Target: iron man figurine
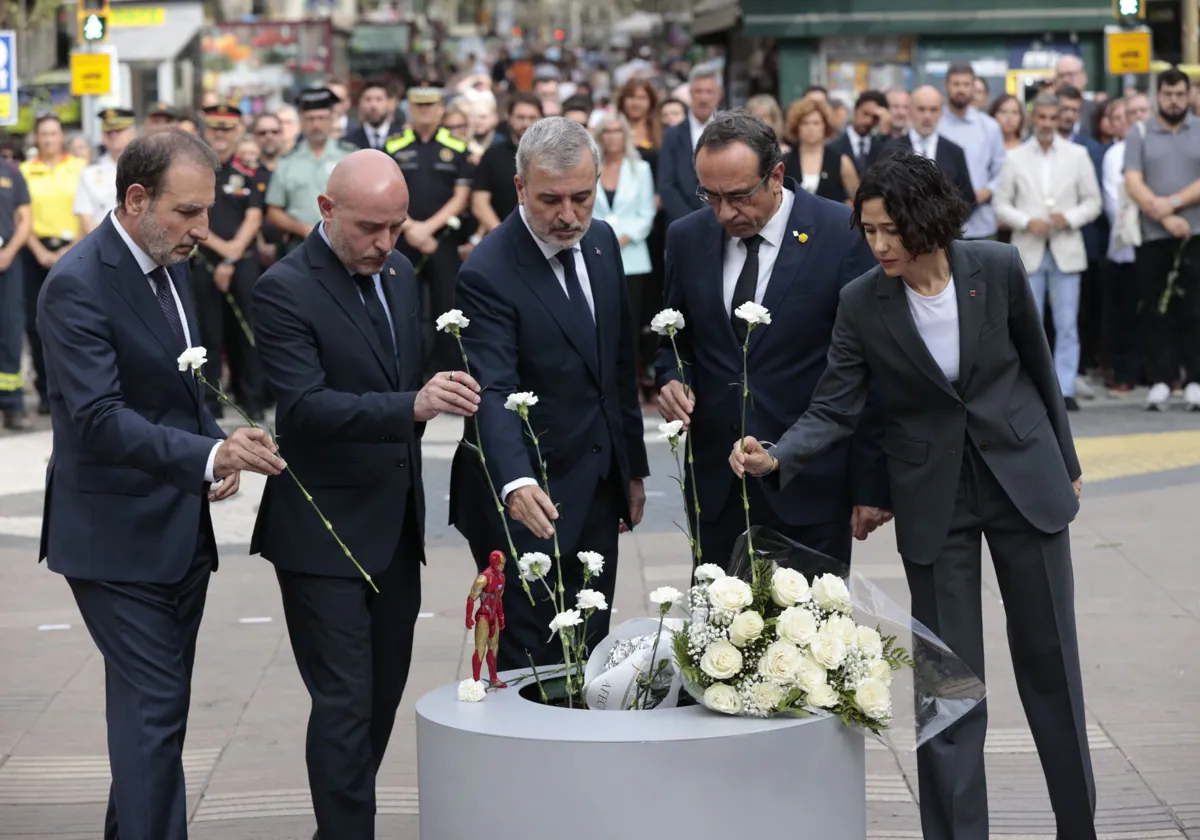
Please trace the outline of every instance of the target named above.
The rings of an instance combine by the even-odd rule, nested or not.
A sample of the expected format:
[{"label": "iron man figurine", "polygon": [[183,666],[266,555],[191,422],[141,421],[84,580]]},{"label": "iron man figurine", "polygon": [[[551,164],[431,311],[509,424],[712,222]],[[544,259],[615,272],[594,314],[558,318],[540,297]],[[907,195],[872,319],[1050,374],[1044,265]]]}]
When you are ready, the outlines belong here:
[{"label": "iron man figurine", "polygon": [[[485,658],[491,674],[491,685],[495,688],[507,688],[505,684],[498,681],[496,657],[499,644],[499,632],[506,628],[502,601],[505,585],[504,565],[507,559],[502,551],[493,551],[489,558],[489,567],[476,577],[466,604],[466,628],[475,630],[475,652],[472,658],[473,679],[480,680],[482,662]],[[479,606],[472,619],[473,604],[478,598]]]}]

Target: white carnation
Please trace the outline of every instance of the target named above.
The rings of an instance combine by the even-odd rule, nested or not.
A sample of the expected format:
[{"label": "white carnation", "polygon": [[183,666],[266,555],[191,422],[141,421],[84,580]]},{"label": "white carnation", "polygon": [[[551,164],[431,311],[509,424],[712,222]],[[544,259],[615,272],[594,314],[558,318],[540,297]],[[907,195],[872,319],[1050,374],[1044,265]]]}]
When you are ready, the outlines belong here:
[{"label": "white carnation", "polygon": [[781,607],[790,607],[808,601],[811,596],[807,580],[802,574],[792,569],[784,568],[778,568],[773,572],[771,586],[771,597],[774,603]]},{"label": "white carnation", "polygon": [[741,653],[733,644],[726,640],[721,640],[710,645],[705,652],[700,661],[700,667],[703,672],[712,678],[718,680],[728,679],[736,675],[741,669],[743,665],[743,658]]},{"label": "white carnation", "polygon": [[698,582],[710,582],[726,576],[726,573],[718,565],[711,563],[700,564],[695,570],[693,575]]},{"label": "white carnation", "polygon": [[831,708],[837,705],[839,701],[839,697],[836,691],[826,683],[821,683],[806,692],[808,705],[818,708]]},{"label": "white carnation", "polygon": [[707,593],[710,604],[715,608],[732,612],[736,612],[749,606],[753,603],[753,593],[749,584],[737,578],[727,576],[715,580],[708,586]]},{"label": "white carnation", "polygon": [[797,645],[808,645],[816,635],[818,631],[818,625],[816,617],[811,611],[802,607],[788,607],[779,616],[776,628],[777,634],[780,638]]},{"label": "white carnation", "polygon": [[604,594],[590,589],[585,589],[578,592],[576,605],[579,610],[598,610],[602,611],[608,609],[608,605]]},{"label": "white carnation", "polygon": [[706,708],[716,712],[732,715],[738,715],[742,710],[742,702],[738,691],[725,683],[714,683],[705,690],[703,697],[703,703]]},{"label": "white carnation", "polygon": [[891,710],[891,699],[889,687],[882,682],[872,678],[866,678],[859,683],[855,691],[855,704],[868,716],[875,720],[882,720],[890,716]]},{"label": "white carnation", "polygon": [[537,404],[538,398],[533,392],[516,392],[509,395],[506,399],[504,407],[508,410],[515,411],[519,413]]},{"label": "white carnation", "polygon": [[796,681],[804,657],[799,648],[789,642],[777,641],[769,645],[759,661],[758,671],[763,677],[783,683],[791,683]]},{"label": "white carnation", "polygon": [[478,681],[471,679],[466,679],[459,684],[457,690],[457,700],[463,702],[479,702],[485,699],[486,695],[486,686],[482,681]]},{"label": "white carnation", "polygon": [[177,359],[178,369],[181,373],[188,370],[197,371],[201,370],[207,361],[207,350],[202,346],[194,346],[186,349]]},{"label": "white carnation", "polygon": [[470,322],[459,309],[453,309],[444,313],[437,318],[435,324],[436,330],[454,335],[460,330],[468,327]]},{"label": "white carnation", "polygon": [[827,673],[825,669],[810,656],[806,655],[802,657],[796,672],[796,684],[807,693],[811,692],[817,687],[826,683]]},{"label": "white carnation", "polygon": [[661,435],[661,439],[674,442],[678,440],[683,427],[683,421],[677,420],[672,421],[659,424],[658,429]]},{"label": "white carnation", "polygon": [[591,575],[598,575],[602,573],[604,565],[604,558],[600,553],[591,551],[582,551],[577,553],[577,557]]},{"label": "white carnation", "polygon": [[856,638],[855,642],[858,649],[864,656],[870,659],[876,659],[882,656],[883,650],[883,643],[879,632],[873,628],[866,626],[858,626],[856,632]]},{"label": "white carnation", "polygon": [[785,694],[782,688],[770,680],[755,682],[750,689],[750,697],[752,705],[762,713],[769,713],[775,711],[784,699]]},{"label": "white carnation", "polygon": [[664,586],[655,589],[649,593],[649,598],[651,602],[661,607],[669,606],[677,602],[682,598],[682,594],[678,589],[668,586]]},{"label": "white carnation", "polygon": [[518,568],[522,577],[528,581],[534,581],[543,578],[552,566],[550,556],[540,552],[530,552],[521,556],[518,561]]},{"label": "white carnation", "polygon": [[810,648],[813,658],[823,667],[830,669],[840,667],[844,660],[847,652],[847,647],[844,641],[833,633],[821,632],[812,640]]},{"label": "white carnation", "polygon": [[851,607],[850,594],[845,583],[840,577],[827,573],[813,583],[812,590],[812,596],[815,603],[823,609],[846,613],[850,612]]},{"label": "white carnation", "polygon": [[554,634],[564,629],[576,626],[582,623],[582,617],[579,609],[569,609],[560,613],[550,622],[549,627]]},{"label": "white carnation", "polygon": [[685,325],[684,315],[676,310],[667,308],[661,311],[652,318],[650,325],[651,330],[657,334],[662,335],[671,335],[675,331],[683,329]]},{"label": "white carnation", "polygon": [[768,325],[771,323],[771,316],[769,310],[761,305],[753,302],[748,301],[739,306],[734,312],[734,316],[744,321],[751,326],[759,324]]},{"label": "white carnation", "polygon": [[763,632],[765,624],[761,615],[752,609],[737,614],[730,626],[730,640],[735,646],[742,648],[751,642],[757,640]]}]

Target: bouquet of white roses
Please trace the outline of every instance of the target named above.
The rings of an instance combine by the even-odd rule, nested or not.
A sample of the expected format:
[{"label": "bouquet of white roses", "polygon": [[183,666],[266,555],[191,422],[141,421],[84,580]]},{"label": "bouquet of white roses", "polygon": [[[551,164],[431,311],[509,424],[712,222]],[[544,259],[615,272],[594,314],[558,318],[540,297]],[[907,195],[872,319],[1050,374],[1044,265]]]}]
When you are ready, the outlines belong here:
[{"label": "bouquet of white roses", "polygon": [[692,618],[672,640],[676,660],[687,692],[710,710],[727,714],[766,717],[782,714],[803,715],[817,709],[839,715],[847,725],[864,728],[876,734],[887,728],[892,718],[892,672],[914,664],[892,636],[883,635],[875,628],[854,622],[850,594],[843,578],[827,573],[809,582],[800,572],[780,566],[770,559],[757,557],[752,561],[750,582],[728,575],[714,563],[698,566],[688,600]]}]

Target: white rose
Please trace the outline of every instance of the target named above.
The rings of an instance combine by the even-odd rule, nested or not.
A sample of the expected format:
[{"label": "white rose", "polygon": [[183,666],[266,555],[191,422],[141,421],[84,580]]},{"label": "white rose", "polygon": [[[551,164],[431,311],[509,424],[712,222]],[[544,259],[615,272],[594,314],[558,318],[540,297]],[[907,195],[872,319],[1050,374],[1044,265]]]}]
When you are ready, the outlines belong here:
[{"label": "white rose", "polygon": [[813,658],[823,667],[830,669],[839,667],[844,661],[847,651],[847,647],[844,641],[833,633],[820,632],[813,640],[810,647]]},{"label": "white rose", "polygon": [[879,632],[873,628],[866,626],[858,626],[856,633],[856,645],[866,658],[875,659],[881,656],[883,652],[883,643]]},{"label": "white rose", "polygon": [[802,656],[796,672],[796,684],[807,693],[813,691],[817,686],[824,685],[827,679],[827,674],[825,669],[810,656]]},{"label": "white rose", "polygon": [[809,600],[811,596],[808,583],[804,576],[795,570],[784,568],[777,568],[772,575],[771,590],[771,597],[774,603],[781,607],[790,607]]},{"label": "white rose", "polygon": [[521,556],[518,562],[518,568],[522,577],[528,581],[534,581],[544,577],[551,567],[551,560],[549,556],[540,552],[530,552]]},{"label": "white rose", "polygon": [[882,659],[874,659],[867,663],[866,668],[866,672],[869,677],[882,683],[890,687],[893,679],[893,670],[890,664],[886,661]]},{"label": "white rose", "polygon": [[837,705],[839,697],[836,691],[826,683],[821,683],[810,690],[806,692],[808,705],[818,708],[831,708]]},{"label": "white rose", "polygon": [[852,619],[844,615],[835,615],[830,617],[822,624],[819,632],[833,635],[840,639],[848,649],[853,648],[857,643],[858,627]]},{"label": "white rose", "polygon": [[521,414],[523,408],[527,413],[527,409],[537,404],[538,400],[537,396],[531,392],[516,392],[509,395],[506,399],[504,407],[508,410],[515,411]]},{"label": "white rose", "polygon": [[668,607],[677,602],[682,598],[682,594],[678,589],[668,586],[664,586],[655,589],[649,593],[649,600],[653,603],[661,607]]},{"label": "white rose", "polygon": [[817,634],[818,628],[816,616],[809,610],[801,607],[788,607],[779,615],[776,630],[779,638],[798,645],[808,645]]},{"label": "white rose", "polygon": [[604,558],[600,553],[591,551],[583,551],[577,553],[577,557],[591,575],[598,575],[602,573],[604,565]]},{"label": "white rose", "polygon": [[736,646],[740,648],[759,638],[764,630],[764,620],[760,614],[752,610],[737,614],[730,626],[730,641]]},{"label": "white rose", "polygon": [[674,442],[678,440],[683,427],[683,421],[677,420],[659,424],[658,429],[661,435],[661,439]]},{"label": "white rose", "polygon": [[751,687],[750,694],[753,705],[757,708],[763,710],[776,710],[785,697],[783,689],[778,685],[769,681],[756,683]]},{"label": "white rose", "polygon": [[710,604],[715,608],[732,612],[739,611],[753,604],[753,593],[749,584],[737,578],[729,577],[722,577],[712,582],[707,589],[707,593]]},{"label": "white rose", "polygon": [[585,589],[578,592],[576,605],[579,610],[607,610],[608,606],[605,595],[594,590]]},{"label": "white rose", "polygon": [[785,683],[795,682],[804,658],[799,648],[789,642],[777,641],[770,644],[759,661],[758,672],[769,679]]},{"label": "white rose", "polygon": [[726,576],[726,574],[720,566],[712,563],[707,563],[699,565],[695,570],[693,575],[698,582],[710,582]]},{"label": "white rose", "polygon": [[771,323],[771,316],[769,310],[761,305],[753,302],[748,301],[739,306],[734,312],[734,316],[744,321],[751,326],[759,324],[768,325]]},{"label": "white rose", "polygon": [[868,716],[875,720],[882,720],[891,715],[891,704],[890,689],[881,681],[869,677],[859,682],[855,692],[855,704]]},{"label": "white rose", "polygon": [[436,319],[435,326],[437,331],[456,335],[459,330],[467,328],[470,322],[463,314],[461,310],[456,309],[452,309],[443,314]]},{"label": "white rose", "polygon": [[724,680],[735,676],[741,669],[743,665],[743,657],[739,650],[731,643],[725,640],[720,640],[710,645],[702,656],[700,664],[701,670],[709,676],[717,680]]},{"label": "white rose", "polygon": [[549,627],[554,634],[561,630],[573,627],[582,623],[582,617],[579,609],[569,609],[560,613],[550,622]]},{"label": "white rose", "polygon": [[653,332],[660,335],[670,335],[674,332],[683,329],[685,325],[684,315],[676,310],[667,308],[661,311],[654,316],[651,321],[650,326]]},{"label": "white rose", "polygon": [[200,371],[207,362],[207,350],[202,346],[194,346],[186,349],[177,359],[179,373],[189,370]]},{"label": "white rose", "polygon": [[740,695],[736,689],[724,683],[714,683],[705,690],[703,697],[703,703],[706,708],[716,712],[732,715],[738,715],[742,710],[742,701]]},{"label": "white rose", "polygon": [[823,609],[848,613],[851,607],[850,595],[845,583],[841,578],[831,574],[825,574],[812,585],[812,597],[816,604]]},{"label": "white rose", "polygon": [[483,682],[470,679],[466,679],[459,684],[457,690],[457,700],[463,702],[479,702],[485,699],[486,695],[486,686]]}]

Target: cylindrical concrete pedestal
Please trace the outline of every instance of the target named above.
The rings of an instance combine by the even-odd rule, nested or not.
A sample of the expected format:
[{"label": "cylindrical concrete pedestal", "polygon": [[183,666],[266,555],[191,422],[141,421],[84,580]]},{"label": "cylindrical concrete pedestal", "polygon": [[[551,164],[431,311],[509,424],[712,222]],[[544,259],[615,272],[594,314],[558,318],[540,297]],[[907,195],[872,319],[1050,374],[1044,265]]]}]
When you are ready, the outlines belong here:
[{"label": "cylindrical concrete pedestal", "polygon": [[785,836],[839,840],[862,840],[866,835],[864,739],[832,717],[758,719],[724,716],[696,707],[621,712],[573,710],[544,706],[521,697],[516,687],[489,693],[483,703],[458,702],[453,684],[424,695],[416,705],[421,840],[464,840],[481,835],[493,840],[635,840],[665,837],[707,840]]}]

